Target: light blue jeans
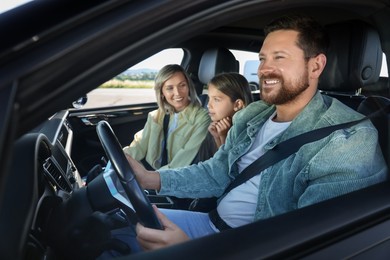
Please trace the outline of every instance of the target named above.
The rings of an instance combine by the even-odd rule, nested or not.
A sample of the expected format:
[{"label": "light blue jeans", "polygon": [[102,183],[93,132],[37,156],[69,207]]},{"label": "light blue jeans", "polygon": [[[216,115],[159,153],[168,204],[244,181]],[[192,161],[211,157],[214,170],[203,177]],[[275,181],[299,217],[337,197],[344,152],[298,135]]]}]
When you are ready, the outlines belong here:
[{"label": "light blue jeans", "polygon": [[[160,210],[168,219],[174,223],[179,227],[192,239],[201,237],[219,232],[211,222],[207,213],[182,210],[166,209],[162,208],[158,210]],[[134,225],[129,227],[118,229],[112,231],[112,237],[120,240],[124,242],[129,245],[133,253],[141,252],[142,250],[136,239],[136,234]],[[97,259],[109,259],[115,256],[119,256],[117,252],[111,251],[107,251]]]},{"label": "light blue jeans", "polygon": [[[219,232],[219,231],[212,223],[207,213],[191,211],[160,208],[159,210],[171,221],[179,227],[192,239],[201,237]],[[129,227],[113,230],[112,233],[112,237],[123,241],[129,245],[133,253],[142,251],[136,239],[136,234],[134,225]],[[118,256],[117,252],[108,251],[103,254],[101,259],[105,259],[114,256]],[[106,171],[110,170],[112,166],[109,160],[104,170]]]}]

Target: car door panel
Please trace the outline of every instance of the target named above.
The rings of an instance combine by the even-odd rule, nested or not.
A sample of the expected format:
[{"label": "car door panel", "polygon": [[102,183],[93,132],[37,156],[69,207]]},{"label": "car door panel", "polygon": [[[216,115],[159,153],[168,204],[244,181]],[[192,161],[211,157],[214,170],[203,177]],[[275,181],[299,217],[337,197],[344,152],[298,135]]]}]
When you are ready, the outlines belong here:
[{"label": "car door panel", "polygon": [[97,164],[102,163],[102,158],[105,154],[96,133],[96,124],[100,121],[105,120],[111,125],[122,147],[130,144],[133,139],[135,133],[142,129],[146,122],[148,113],[153,110],[157,109],[157,103],[149,103],[147,104],[133,105],[116,107],[80,110],[71,110],[68,117],[68,120],[73,132],[72,158],[82,177],[85,176],[91,168]]}]

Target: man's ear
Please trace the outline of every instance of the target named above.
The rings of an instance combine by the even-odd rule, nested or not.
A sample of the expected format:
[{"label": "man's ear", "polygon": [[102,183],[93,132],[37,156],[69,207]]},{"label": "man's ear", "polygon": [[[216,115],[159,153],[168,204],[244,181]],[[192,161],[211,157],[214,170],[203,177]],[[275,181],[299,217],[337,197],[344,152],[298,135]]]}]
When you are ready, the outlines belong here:
[{"label": "man's ear", "polygon": [[311,58],[309,62],[309,72],[310,78],[314,78],[318,79],[320,76],[325,67],[326,63],[326,57],[324,54],[320,54],[315,57]]}]

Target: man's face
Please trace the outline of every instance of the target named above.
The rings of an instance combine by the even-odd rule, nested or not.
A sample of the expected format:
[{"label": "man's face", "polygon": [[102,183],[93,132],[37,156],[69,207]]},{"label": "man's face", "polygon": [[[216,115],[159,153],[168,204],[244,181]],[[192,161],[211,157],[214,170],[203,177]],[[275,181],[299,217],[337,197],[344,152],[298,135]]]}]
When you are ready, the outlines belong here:
[{"label": "man's face", "polygon": [[258,74],[260,82],[260,95],[262,100],[269,104],[282,105],[295,100],[303,92],[309,87],[308,63],[305,59],[303,50],[296,45],[298,32],[291,30],[280,30],[268,34],[259,53],[260,64],[258,70]]}]

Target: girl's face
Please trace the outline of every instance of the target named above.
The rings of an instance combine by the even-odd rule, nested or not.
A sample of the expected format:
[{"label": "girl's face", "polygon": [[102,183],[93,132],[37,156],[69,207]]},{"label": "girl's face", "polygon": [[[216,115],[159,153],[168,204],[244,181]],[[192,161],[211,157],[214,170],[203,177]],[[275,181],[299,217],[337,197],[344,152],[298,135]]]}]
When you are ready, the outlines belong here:
[{"label": "girl's face", "polygon": [[189,87],[185,77],[182,72],[177,72],[170,77],[164,84],[162,88],[162,94],[165,99],[175,110],[175,112],[179,112],[186,108],[190,102],[189,97]]},{"label": "girl's face", "polygon": [[239,110],[238,103],[240,102],[232,102],[229,96],[228,96],[217,89],[213,84],[209,84],[208,89],[208,98],[209,96],[208,106],[209,114],[211,118],[211,120],[215,122],[220,120],[226,117],[231,117],[233,116],[235,112]]}]

